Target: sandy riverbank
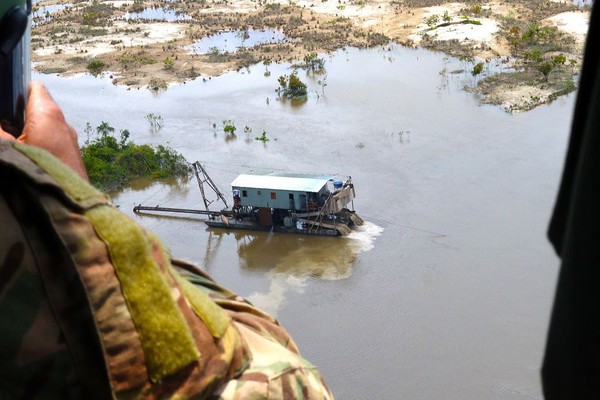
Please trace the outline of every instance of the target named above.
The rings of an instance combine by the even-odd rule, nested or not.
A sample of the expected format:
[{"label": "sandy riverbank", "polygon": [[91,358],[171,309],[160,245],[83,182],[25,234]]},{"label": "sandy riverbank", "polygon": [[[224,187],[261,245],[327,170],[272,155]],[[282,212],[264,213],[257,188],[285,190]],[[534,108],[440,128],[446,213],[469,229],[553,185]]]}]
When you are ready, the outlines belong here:
[{"label": "sandy riverbank", "polygon": [[[482,86],[470,89],[481,93],[482,101],[501,105],[509,111],[525,110],[550,100],[569,86],[554,84],[559,81],[570,80],[580,64],[583,45],[590,11],[578,8],[569,2],[537,1],[495,1],[476,3],[446,3],[427,0],[408,2],[387,0],[255,1],[250,0],[190,2],[180,0],[162,1],[87,1],[45,0],[35,3],[35,24],[32,37],[33,57],[36,68],[41,72],[65,74],[110,71],[114,83],[160,90],[173,83],[217,75],[259,62],[284,62],[301,60],[310,52],[327,52],[346,46],[368,47],[394,42],[409,46],[423,46],[468,59],[473,69],[477,63],[502,59],[516,70],[526,68],[528,73],[515,80],[507,79],[485,82],[485,69],[481,76]],[[227,53],[215,51],[199,54],[189,48],[200,39],[219,32],[266,28],[281,30],[288,39],[277,43],[262,44]],[[566,63],[557,64],[549,76],[538,74],[526,59],[530,47],[514,43],[514,37],[523,38],[532,23],[543,27],[556,27],[561,37],[554,35],[553,40],[569,44],[553,48],[541,42],[544,58],[554,60],[557,55],[564,55]],[[172,22],[135,19],[135,12],[154,9],[156,15],[170,11]]]}]

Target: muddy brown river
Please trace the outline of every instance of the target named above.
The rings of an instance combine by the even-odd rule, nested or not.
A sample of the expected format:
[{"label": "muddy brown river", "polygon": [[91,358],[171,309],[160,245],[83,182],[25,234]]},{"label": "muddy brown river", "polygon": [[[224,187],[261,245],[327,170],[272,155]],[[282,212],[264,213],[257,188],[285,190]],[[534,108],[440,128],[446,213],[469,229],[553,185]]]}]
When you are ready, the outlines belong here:
[{"label": "muddy brown river", "polygon": [[[181,152],[191,162],[200,160],[221,190],[229,196],[229,183],[239,174],[255,168],[351,175],[356,187],[355,210],[367,223],[346,239],[208,229],[199,217],[136,215],[131,211],[135,204],[190,208],[203,208],[196,180],[178,183],[137,181],[130,188],[113,194],[114,203],[137,221],[158,234],[177,256],[197,262],[221,283],[274,314],[292,334],[305,357],[319,366],[337,399],[541,399],[540,367],[559,261],[547,241],[545,234],[562,170],[574,100],[573,95],[524,114],[509,115],[496,106],[480,106],[474,96],[461,89],[475,79],[469,73],[449,73],[461,68],[459,61],[426,51],[393,47],[368,50],[347,49],[326,57],[327,77],[299,75],[309,86],[309,99],[302,105],[276,99],[277,76],[291,72],[288,65],[269,65],[270,76],[266,76],[263,64],[216,78],[189,82],[158,94],[112,86],[109,78],[36,76],[47,84],[82,137],[86,121],[95,126],[106,120],[117,129],[129,129],[136,143],[165,144]],[[154,132],[145,118],[149,112],[162,115],[165,127]],[[227,138],[222,129],[224,119],[235,121],[237,138]],[[264,131],[270,140],[265,143],[253,139]]]}]

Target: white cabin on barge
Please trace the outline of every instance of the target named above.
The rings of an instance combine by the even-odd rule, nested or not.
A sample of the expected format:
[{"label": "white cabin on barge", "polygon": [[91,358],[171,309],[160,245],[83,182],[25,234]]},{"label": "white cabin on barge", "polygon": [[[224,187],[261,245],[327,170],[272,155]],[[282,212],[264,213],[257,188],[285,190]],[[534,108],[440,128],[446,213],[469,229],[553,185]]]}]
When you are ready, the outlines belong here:
[{"label": "white cabin on barge", "polygon": [[287,172],[253,172],[239,175],[231,184],[234,204],[231,210],[232,216],[224,219],[206,221],[209,226],[227,227],[325,235],[346,235],[350,233],[349,225],[362,224],[362,220],[347,206],[353,203],[355,196],[354,186],[350,177],[339,178],[333,175],[291,173]]}]

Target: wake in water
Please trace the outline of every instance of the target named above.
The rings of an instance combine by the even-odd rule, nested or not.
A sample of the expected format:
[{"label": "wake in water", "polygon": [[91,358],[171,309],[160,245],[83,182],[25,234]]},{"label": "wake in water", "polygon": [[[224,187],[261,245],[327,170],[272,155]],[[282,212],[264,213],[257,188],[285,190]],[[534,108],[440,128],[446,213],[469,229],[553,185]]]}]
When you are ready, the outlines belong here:
[{"label": "wake in water", "polygon": [[372,223],[366,221],[362,226],[355,227],[350,235],[344,238],[324,239],[337,241],[335,246],[320,246],[300,247],[282,258],[276,267],[269,271],[270,284],[268,293],[254,292],[247,299],[260,308],[275,316],[280,309],[286,304],[286,293],[290,291],[302,293],[308,279],[314,277],[325,280],[335,280],[346,279],[351,276],[352,266],[359,254],[373,249],[376,238],[381,235],[384,229]]}]

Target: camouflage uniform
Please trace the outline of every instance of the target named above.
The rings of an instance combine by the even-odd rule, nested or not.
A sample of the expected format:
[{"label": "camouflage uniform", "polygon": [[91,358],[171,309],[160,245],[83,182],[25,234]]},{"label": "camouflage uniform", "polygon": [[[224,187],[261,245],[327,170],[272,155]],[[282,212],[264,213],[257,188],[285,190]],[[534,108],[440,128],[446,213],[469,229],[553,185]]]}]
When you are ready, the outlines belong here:
[{"label": "camouflage uniform", "polygon": [[81,398],[156,399],[220,398],[234,399],[328,399],[332,396],[316,368],[302,358],[292,340],[276,321],[228,290],[219,286],[195,266],[170,258],[159,240],[113,207],[107,198],[46,152],[37,148],[0,141],[0,399],[34,398],[55,399]]}]

